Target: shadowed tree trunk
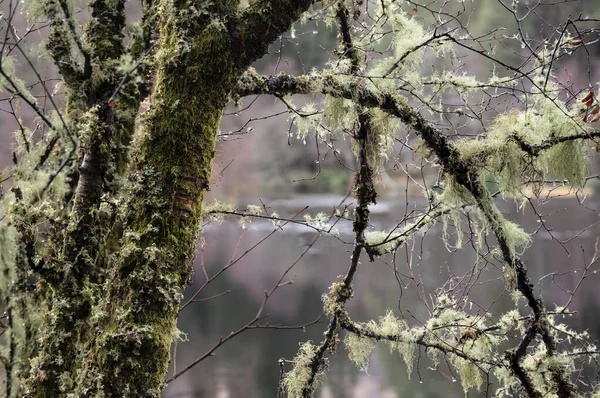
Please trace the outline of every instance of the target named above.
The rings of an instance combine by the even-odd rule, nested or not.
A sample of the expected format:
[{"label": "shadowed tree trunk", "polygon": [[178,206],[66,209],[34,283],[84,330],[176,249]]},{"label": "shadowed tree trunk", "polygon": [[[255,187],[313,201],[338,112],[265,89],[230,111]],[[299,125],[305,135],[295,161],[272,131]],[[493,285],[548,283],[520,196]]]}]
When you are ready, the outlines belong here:
[{"label": "shadowed tree trunk", "polygon": [[[47,321],[49,333],[44,337],[27,386],[27,395],[34,397],[56,396],[74,391],[76,396],[159,397],[162,389],[182,291],[189,281],[201,218],[201,203],[210,178],[217,134],[222,112],[241,73],[267,50],[269,43],[284,33],[313,1],[258,1],[242,13],[238,11],[238,1],[220,1],[199,5],[192,1],[164,1],[156,7],[160,23],[154,64],[156,78],[151,109],[144,115],[134,154],[131,179],[133,183],[125,207],[123,239],[114,264],[102,286],[96,274],[99,237],[107,233],[97,214],[108,170],[115,172],[117,162],[108,155],[117,134],[130,135],[134,125],[130,123],[118,129],[119,114],[134,114],[113,96],[124,76],[95,76],[117,67],[109,62],[121,54],[119,41],[111,43],[102,39],[122,30],[123,2],[92,3],[92,20],[88,26],[92,72],[92,91],[84,97],[91,108],[83,119],[89,131],[77,133],[85,138],[74,207],[63,250],[55,264],[69,264],[69,271],[58,270],[51,297],[54,301]],[[73,92],[85,83],[74,79]],[[66,54],[60,54],[65,64],[70,65]],[[65,68],[65,73],[71,75],[75,67]]]}]

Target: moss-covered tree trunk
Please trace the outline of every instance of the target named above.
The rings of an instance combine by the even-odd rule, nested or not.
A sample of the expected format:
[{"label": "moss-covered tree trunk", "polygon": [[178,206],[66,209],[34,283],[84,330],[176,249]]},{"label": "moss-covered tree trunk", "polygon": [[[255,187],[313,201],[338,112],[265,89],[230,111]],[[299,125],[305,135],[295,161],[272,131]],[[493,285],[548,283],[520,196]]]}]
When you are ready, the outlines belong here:
[{"label": "moss-covered tree trunk", "polygon": [[[138,81],[119,88],[126,72],[121,69],[121,58],[126,51],[123,43],[125,22],[124,1],[93,0],[89,4],[92,10],[83,41],[77,40],[77,48],[83,53],[84,63],[80,65],[73,56],[69,36],[72,32],[65,20],[71,22],[67,2],[50,0],[43,4],[51,26],[49,49],[64,78],[68,103],[64,118],[75,141],[79,143],[79,159],[68,167],[71,190],[65,195],[67,199],[73,197],[73,205],[65,222],[67,226],[63,233],[57,233],[50,240],[48,254],[38,263],[36,271],[42,276],[48,287],[38,309],[43,320],[37,343],[38,352],[31,362],[30,378],[24,383],[24,395],[41,397],[56,396],[70,392],[74,387],[74,379],[88,331],[90,313],[98,294],[98,285],[104,266],[100,251],[113,217],[101,210],[102,199],[118,191],[120,185],[115,183],[124,172],[128,156],[127,148],[132,138],[139,103],[147,93],[149,84]],[[147,70],[144,64],[136,72]],[[145,40],[136,36],[134,43]]]},{"label": "moss-covered tree trunk", "polygon": [[[202,198],[209,184],[217,134],[222,112],[242,72],[267,51],[268,45],[289,28],[314,1],[308,0],[254,1],[242,8],[239,0],[196,1],[192,0],[162,0],[159,4],[145,1],[142,27],[128,47],[124,42],[124,2],[120,0],[95,0],[90,3],[91,17],[81,42],[67,3],[61,0],[43,0],[51,31],[48,47],[64,79],[68,95],[67,124],[80,147],[79,162],[71,165],[73,207],[58,218],[67,229],[51,238],[52,248],[39,254],[33,244],[23,257],[40,277],[44,287],[41,335],[23,390],[27,397],[159,397],[163,387],[182,291],[190,279],[200,221]],[[148,62],[149,57],[154,56],[154,89],[151,108],[141,119],[142,127],[133,142],[134,119],[148,87]],[[117,182],[129,170],[131,187],[124,196]],[[13,225],[32,220],[13,211]],[[114,206],[110,211],[103,209],[102,201],[108,201]],[[28,247],[23,227],[19,239]],[[149,43],[158,29],[159,33],[151,49]],[[110,242],[109,257],[102,252]],[[139,66],[127,66],[132,58]],[[81,52],[83,61],[72,54]]]},{"label": "moss-covered tree trunk", "polygon": [[137,143],[134,169],[136,184],[132,189],[123,243],[117,264],[106,286],[109,294],[92,316],[97,326],[96,334],[80,370],[76,392],[79,396],[102,395],[113,397],[159,397],[163,387],[182,291],[190,279],[201,217],[202,200],[210,179],[216,139],[223,110],[229,100],[229,94],[248,65],[266,52],[269,43],[286,30],[310,5],[312,1],[281,1],[276,5],[259,1],[245,13],[238,14],[238,1],[217,1],[203,10],[196,9],[193,1],[166,1],[161,6],[162,25],[157,63],[156,83],[152,108],[144,118],[142,131]]},{"label": "moss-covered tree trunk", "polygon": [[[162,44],[159,56],[156,89],[153,98],[155,105],[147,116],[139,145],[135,169],[138,184],[133,191],[120,259],[109,284],[110,295],[94,316],[106,318],[99,322],[100,328],[81,380],[80,395],[92,391],[110,396],[159,397],[165,374],[182,291],[191,276],[195,242],[200,223],[202,199],[210,178],[216,138],[222,111],[228,100],[228,94],[238,76],[229,49],[228,32],[221,23],[206,21],[206,28],[185,17],[187,10],[168,10],[169,17],[161,33]],[[184,32],[201,28],[203,35],[187,36]]]}]

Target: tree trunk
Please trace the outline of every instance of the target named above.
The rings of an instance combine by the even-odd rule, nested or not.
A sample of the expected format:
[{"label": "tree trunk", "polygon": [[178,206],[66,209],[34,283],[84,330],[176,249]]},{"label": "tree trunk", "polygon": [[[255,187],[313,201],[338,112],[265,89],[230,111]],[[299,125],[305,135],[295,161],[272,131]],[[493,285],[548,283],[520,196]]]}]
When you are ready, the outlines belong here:
[{"label": "tree trunk", "polygon": [[[170,10],[162,30],[153,107],[144,118],[144,125],[136,150],[135,179],[137,183],[131,193],[123,244],[118,262],[107,286],[109,295],[91,317],[98,325],[89,355],[84,362],[78,381],[78,396],[103,393],[111,397],[159,397],[163,386],[182,290],[191,278],[195,244],[201,220],[201,202],[209,182],[218,129],[222,113],[239,73],[231,56],[229,33],[219,22],[189,20],[187,6],[180,10]],[[189,32],[201,32],[190,37]]]}]

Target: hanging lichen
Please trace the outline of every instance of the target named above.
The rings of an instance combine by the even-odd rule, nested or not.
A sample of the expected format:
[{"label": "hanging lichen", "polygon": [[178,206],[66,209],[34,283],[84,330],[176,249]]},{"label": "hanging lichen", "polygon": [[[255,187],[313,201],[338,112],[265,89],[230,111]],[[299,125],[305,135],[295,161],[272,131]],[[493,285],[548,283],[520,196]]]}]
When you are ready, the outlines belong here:
[{"label": "hanging lichen", "polygon": [[[293,362],[294,364],[292,370],[291,370],[285,374],[281,382],[281,387],[286,393],[288,398],[303,398],[303,391],[308,384],[311,374],[309,366],[311,365],[315,354],[316,347],[309,341],[301,343],[299,351]],[[315,374],[314,379],[313,389],[317,389],[323,382],[325,378],[325,374],[326,364],[320,364],[319,368]]]}]

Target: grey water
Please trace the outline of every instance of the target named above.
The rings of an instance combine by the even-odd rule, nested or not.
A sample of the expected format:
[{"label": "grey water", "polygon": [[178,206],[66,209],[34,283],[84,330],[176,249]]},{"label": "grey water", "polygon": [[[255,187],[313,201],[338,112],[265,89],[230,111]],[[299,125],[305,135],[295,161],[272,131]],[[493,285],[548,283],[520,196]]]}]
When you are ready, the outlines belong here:
[{"label": "grey water", "polygon": [[[243,228],[234,217],[223,222],[205,226],[203,234],[204,243],[197,253],[193,283],[186,292],[185,302],[205,282],[205,274],[213,275],[233,258],[237,258],[275,229],[278,230],[212,282],[198,298],[223,294],[216,298],[191,304],[181,312],[178,328],[185,334],[184,340],[177,343],[168,378],[203,355],[222,338],[252,320],[266,295],[283,273],[320,233],[301,225],[289,224],[280,231],[268,220],[254,220]],[[469,300],[496,315],[513,307],[513,302],[501,277],[501,262],[496,260],[483,264],[476,250],[469,240],[468,220],[463,218],[464,248],[456,251],[452,246],[454,230],[450,226],[448,244],[442,240],[442,226],[438,223],[425,233],[421,233],[393,256],[372,262],[364,255],[355,280],[355,295],[348,304],[349,313],[357,321],[375,319],[390,309],[413,325],[427,320],[426,302],[430,303],[439,287],[459,289],[469,283]],[[592,196],[580,203],[581,199],[570,196],[558,199],[533,201],[549,232],[543,228],[537,215],[528,204],[521,211],[512,200],[497,203],[499,208],[510,219],[534,235],[532,244],[522,255],[536,290],[550,308],[567,303],[568,291],[576,286],[585,263],[593,256],[594,246],[600,230],[597,226],[600,200]],[[211,397],[224,398],[247,397],[276,397],[281,368],[279,360],[284,359],[284,371],[289,370],[300,343],[309,340],[320,342],[327,324],[319,323],[301,330],[248,329],[214,351],[214,355],[207,358],[168,385],[164,397]],[[398,354],[390,354],[384,345],[375,350],[367,372],[361,371],[350,361],[341,342],[335,354],[329,356],[329,370],[325,384],[317,396],[323,398],[377,397],[392,398],[407,396],[425,398],[464,396],[458,377],[443,364],[436,368],[427,360],[425,350],[417,350],[411,376]],[[267,302],[264,314],[270,315],[260,323],[301,325],[316,319],[322,311],[321,297],[348,267],[353,238],[351,222],[339,222],[339,239],[323,233],[282,282],[294,281],[279,287]],[[596,319],[600,302],[597,286],[598,278],[592,274],[582,284],[568,308],[575,313],[567,322],[578,330],[588,329],[593,338],[600,338],[600,323]],[[336,195],[302,195],[292,199],[267,201],[269,209],[277,211],[281,217],[290,217],[308,204],[307,212],[313,215],[320,211],[329,214],[344,198]],[[372,228],[389,231],[406,211],[406,200],[386,199],[371,207]],[[462,277],[475,267],[485,268],[467,282]],[[493,239],[489,238],[479,254],[494,247]],[[397,272],[404,275],[399,283],[394,272],[394,263]],[[417,201],[410,204],[422,208],[427,203]],[[492,384],[489,388],[492,393],[499,386]],[[472,390],[468,396],[479,395]]]}]

